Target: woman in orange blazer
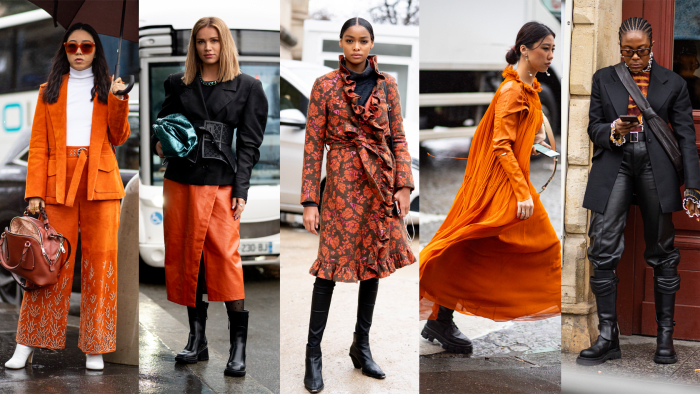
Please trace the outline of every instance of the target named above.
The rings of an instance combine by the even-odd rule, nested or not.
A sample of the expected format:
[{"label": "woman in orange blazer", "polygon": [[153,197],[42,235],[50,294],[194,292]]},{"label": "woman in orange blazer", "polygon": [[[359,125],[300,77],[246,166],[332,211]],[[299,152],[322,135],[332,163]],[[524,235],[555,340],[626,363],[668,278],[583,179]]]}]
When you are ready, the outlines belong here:
[{"label": "woman in orange blazer", "polygon": [[[41,85],[32,128],[29,152],[25,198],[33,214],[44,206],[52,225],[74,245],[78,244],[79,226],[82,237],[80,328],[78,347],[86,354],[86,368],[103,369],[102,353],[113,352],[116,347],[117,243],[121,198],[125,195],[113,147],[125,142],[131,133],[128,122],[128,96],[116,96],[115,92],[125,89],[120,79],[111,82],[100,38],[91,26],[77,22],[66,31],[61,46],[55,55],[47,83]],[[74,262],[72,258],[60,268],[57,284],[26,292],[21,307],[16,337],[17,347],[13,357],[4,365],[8,368],[22,368],[31,361],[35,348],[60,349],[65,347],[66,329]]]},{"label": "woman in orange blazer", "polygon": [[530,155],[534,153],[533,142],[542,143],[544,131],[542,107],[538,94],[541,88],[535,76],[537,72],[546,72],[552,60],[554,48],[554,32],[539,22],[528,22],[519,30],[515,45],[505,57],[509,65],[503,71],[504,81],[496,92],[490,106],[480,122],[471,144],[467,166],[462,186],[447,217],[433,238],[420,253],[420,290],[422,315],[429,318],[421,335],[432,342],[436,338],[448,352],[471,353],[472,343],[454,324],[452,317],[455,310],[463,314],[485,317],[496,321],[541,319],[557,315],[560,311],[560,284],[561,276],[560,243],[539,197],[529,179]]}]

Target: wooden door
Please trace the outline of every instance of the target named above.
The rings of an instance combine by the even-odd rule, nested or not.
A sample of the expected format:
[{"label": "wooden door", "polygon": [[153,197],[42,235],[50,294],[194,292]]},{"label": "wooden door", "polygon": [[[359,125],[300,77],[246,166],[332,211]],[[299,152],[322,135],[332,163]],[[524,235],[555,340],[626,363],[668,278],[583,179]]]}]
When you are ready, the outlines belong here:
[{"label": "wooden door", "polygon": [[[643,256],[645,246],[642,220],[638,207],[633,206],[630,210],[625,236],[625,250],[618,267],[619,284],[617,305],[621,332],[626,335],[637,334],[656,335],[655,308],[653,286],[653,270],[646,263]],[[684,212],[676,212],[673,216],[676,232],[675,245],[681,252],[681,262],[678,269],[681,278],[681,289],[676,295],[675,319],[676,323],[674,337],[679,339],[700,340],[700,223],[687,217]],[[655,60],[665,67],[671,69],[673,60],[673,42],[674,0],[623,0],[622,20],[635,16],[643,17],[651,23],[653,30]],[[698,149],[700,153],[700,110],[693,113]]]}]

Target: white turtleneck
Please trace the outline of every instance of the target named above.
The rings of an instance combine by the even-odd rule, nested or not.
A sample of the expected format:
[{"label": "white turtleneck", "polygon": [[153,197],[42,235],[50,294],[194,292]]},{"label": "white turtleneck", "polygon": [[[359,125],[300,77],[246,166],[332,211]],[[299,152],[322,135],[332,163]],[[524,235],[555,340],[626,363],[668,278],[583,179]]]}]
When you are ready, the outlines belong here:
[{"label": "white turtleneck", "polygon": [[94,78],[91,67],[81,71],[70,68],[67,90],[67,106],[66,110],[67,118],[66,127],[67,131],[66,142],[66,146],[90,146],[90,141],[92,120],[93,104],[91,100],[91,91],[94,86]]}]

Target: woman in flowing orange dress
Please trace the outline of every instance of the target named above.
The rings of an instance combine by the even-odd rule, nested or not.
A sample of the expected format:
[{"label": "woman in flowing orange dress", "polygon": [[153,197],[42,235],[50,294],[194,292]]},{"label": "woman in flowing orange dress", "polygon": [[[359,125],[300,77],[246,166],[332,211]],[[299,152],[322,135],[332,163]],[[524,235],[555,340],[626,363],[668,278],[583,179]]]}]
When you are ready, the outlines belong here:
[{"label": "woman in flowing orange dress", "polygon": [[472,343],[452,322],[453,311],[483,317],[497,321],[542,319],[560,314],[561,253],[559,241],[539,197],[529,179],[530,155],[534,153],[533,144],[544,140],[543,114],[538,92],[542,90],[535,76],[536,72],[546,72],[553,58],[555,34],[546,26],[537,22],[529,22],[520,29],[515,44],[506,55],[508,65],[503,73],[504,79],[479,125],[471,144],[464,180],[447,217],[431,241],[420,253],[420,282],[421,316],[429,318],[421,335],[430,340],[437,339],[448,352],[471,353]]}]

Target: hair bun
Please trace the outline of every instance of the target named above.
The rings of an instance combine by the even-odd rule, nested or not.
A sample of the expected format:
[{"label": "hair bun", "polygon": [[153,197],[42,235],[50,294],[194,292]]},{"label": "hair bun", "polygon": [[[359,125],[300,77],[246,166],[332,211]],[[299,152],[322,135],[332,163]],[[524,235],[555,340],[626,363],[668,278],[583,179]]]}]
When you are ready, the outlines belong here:
[{"label": "hair bun", "polygon": [[516,52],[515,48],[514,46],[510,48],[505,57],[507,62],[512,65],[516,64],[520,58],[520,54]]}]

